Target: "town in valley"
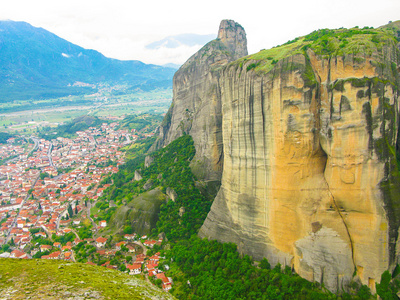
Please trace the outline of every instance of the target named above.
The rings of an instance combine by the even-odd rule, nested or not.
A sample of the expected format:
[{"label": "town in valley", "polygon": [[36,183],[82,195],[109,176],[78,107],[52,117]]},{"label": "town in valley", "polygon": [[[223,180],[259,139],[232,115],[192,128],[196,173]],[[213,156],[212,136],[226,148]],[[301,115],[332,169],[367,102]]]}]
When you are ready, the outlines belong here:
[{"label": "town in valley", "polygon": [[169,268],[166,262],[161,263],[160,250],[162,238],[156,240],[148,239],[146,235],[139,236],[129,228],[124,230],[124,235],[117,243],[106,233],[108,220],[97,214],[96,202],[102,195],[104,190],[112,184],[110,176],[118,172],[119,168],[126,160],[125,149],[136,142],[154,135],[154,127],[145,127],[140,130],[121,127],[119,122],[109,121],[77,132],[73,137],[54,137],[47,139],[31,135],[20,135],[7,139],[6,144],[0,144],[0,231],[0,257],[29,259],[33,258],[56,259],[102,266],[106,268],[116,269],[134,275],[145,275],[157,281],[164,290],[171,289],[172,279],[167,277],[163,271]]}]

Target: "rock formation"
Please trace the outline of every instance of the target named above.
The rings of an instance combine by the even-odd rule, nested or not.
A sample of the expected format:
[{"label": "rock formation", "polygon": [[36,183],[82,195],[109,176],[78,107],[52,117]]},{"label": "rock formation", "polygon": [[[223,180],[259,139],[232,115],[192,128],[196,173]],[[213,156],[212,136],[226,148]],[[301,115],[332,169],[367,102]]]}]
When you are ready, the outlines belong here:
[{"label": "rock formation", "polygon": [[246,55],[247,55],[247,42],[244,29],[238,24],[229,20],[223,20],[221,24],[217,39],[210,42],[194,55],[174,74],[173,87],[174,96],[173,103],[161,127],[158,147],[166,145],[186,132],[192,135],[196,149],[196,155],[192,162],[192,171],[199,177],[206,181],[211,182],[215,181],[219,182],[221,178],[223,161],[221,121],[222,121],[219,82],[220,73],[214,72],[226,64]]},{"label": "rock formation", "polygon": [[142,177],[139,170],[135,170],[134,179],[135,181],[139,181],[143,178]]},{"label": "rock formation", "polygon": [[197,152],[192,166],[197,173],[205,178],[218,180],[222,170],[221,186],[205,222],[200,231],[200,236],[237,244],[240,252],[248,254],[258,261],[265,256],[273,265],[279,263],[290,266],[306,279],[320,282],[333,291],[343,290],[352,279],[358,279],[373,290],[383,271],[394,268],[397,261],[400,219],[400,184],[396,153],[399,137],[399,107],[398,102],[399,70],[399,48],[393,32],[388,29],[319,31],[276,48],[240,58],[246,54],[244,30],[232,21],[222,21],[218,38],[206,45],[186,62],[174,77],[174,99],[161,133],[160,144],[166,144],[184,132],[192,134]]},{"label": "rock formation", "polygon": [[159,217],[160,207],[166,200],[166,195],[158,188],[147,191],[134,198],[126,205],[119,206],[114,215],[110,220],[110,228],[114,231],[122,231],[126,225],[130,225],[135,233],[142,235],[146,235],[150,234],[152,229],[155,228]]}]

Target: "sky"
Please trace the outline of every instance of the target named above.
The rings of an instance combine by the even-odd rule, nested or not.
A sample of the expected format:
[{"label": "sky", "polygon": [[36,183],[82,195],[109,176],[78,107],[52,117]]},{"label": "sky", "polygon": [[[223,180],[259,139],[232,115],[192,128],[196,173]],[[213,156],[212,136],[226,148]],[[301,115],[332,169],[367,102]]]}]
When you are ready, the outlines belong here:
[{"label": "sky", "polygon": [[250,54],[282,44],[299,36],[305,35],[315,30],[325,28],[345,28],[370,26],[377,27],[400,19],[400,0],[328,0],[278,0],[274,1],[262,0],[233,0],[229,1],[205,0],[198,1],[164,0],[142,1],[126,0],[0,0],[0,20],[25,21],[36,27],[41,27],[73,43],[85,48],[97,50],[108,57],[123,60],[139,60],[146,63],[162,65],[167,63],[182,64],[203,45],[195,45],[179,44],[172,48],[162,46],[150,48],[146,46],[169,37],[183,34],[216,35],[221,19],[233,19],[243,26],[247,34],[248,48]]}]

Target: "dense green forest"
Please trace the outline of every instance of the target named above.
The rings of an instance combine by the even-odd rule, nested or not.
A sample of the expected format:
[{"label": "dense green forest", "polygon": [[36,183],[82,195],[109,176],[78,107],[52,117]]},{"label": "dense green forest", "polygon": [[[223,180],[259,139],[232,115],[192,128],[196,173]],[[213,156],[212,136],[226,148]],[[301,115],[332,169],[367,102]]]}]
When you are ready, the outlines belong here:
[{"label": "dense green forest", "polygon": [[[113,186],[107,189],[99,204],[99,208],[104,211],[103,216],[100,212],[101,217],[109,218],[107,201],[113,200],[119,205],[130,202],[136,196],[146,191],[144,185],[149,181],[153,187],[161,187],[164,194],[167,188],[173,189],[179,197],[174,201],[169,201],[161,205],[157,228],[153,230],[154,234],[164,233],[169,240],[175,240],[183,238],[190,238],[191,235],[196,234],[203,222],[210,208],[213,199],[208,199],[202,195],[196,185],[195,179],[190,169],[189,164],[195,153],[195,150],[191,136],[186,135],[171,143],[168,147],[159,150],[151,154],[151,158],[155,160],[146,169],[144,166],[145,154],[139,155],[120,168],[120,171],[112,176]],[[138,181],[133,180],[134,176],[135,170],[141,170],[142,179]],[[141,144],[144,149],[150,146],[146,141]],[[180,216],[180,208],[184,208],[185,212]]]},{"label": "dense green forest", "polygon": [[242,257],[238,254],[236,244],[223,244],[214,240],[210,241],[193,236],[190,240],[181,240],[173,246],[172,250],[167,252],[167,257],[174,261],[171,270],[174,282],[179,282],[174,287],[173,294],[181,299],[302,299],[337,299],[334,295],[324,289],[320,289],[317,283],[312,283],[291,272],[291,267],[286,267],[283,271],[278,263],[272,270],[266,259],[262,260],[257,268],[252,259],[246,255]]},{"label": "dense green forest", "polygon": [[14,136],[10,134],[5,132],[0,132],[0,144],[5,144],[9,138],[13,137]]},{"label": "dense green forest", "polygon": [[119,129],[123,129],[134,130],[137,132],[153,132],[158,127],[164,117],[160,114],[156,114],[144,113],[146,114],[134,115],[136,114],[128,115],[120,122],[120,124]]},{"label": "dense green forest", "polygon": [[71,121],[66,124],[58,125],[56,128],[52,127],[43,127],[39,133],[39,138],[44,138],[48,140],[54,139],[58,137],[73,137],[77,131],[83,131],[91,127],[97,127],[103,123],[107,123],[107,120],[102,120],[97,117],[85,115],[78,117]]}]

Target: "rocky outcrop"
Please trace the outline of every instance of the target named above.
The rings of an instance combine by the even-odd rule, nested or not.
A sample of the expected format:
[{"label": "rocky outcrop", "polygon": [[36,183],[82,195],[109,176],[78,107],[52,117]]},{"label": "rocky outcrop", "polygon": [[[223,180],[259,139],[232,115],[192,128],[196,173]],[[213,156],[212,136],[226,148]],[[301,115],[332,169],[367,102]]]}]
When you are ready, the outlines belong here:
[{"label": "rocky outcrop", "polygon": [[[264,74],[245,71],[237,65],[228,66],[221,77],[222,87],[224,163],[222,185],[209,214],[201,230],[200,235],[238,244],[239,251],[252,255],[256,260],[266,256],[271,262],[292,266],[302,277],[324,283],[332,291],[342,290],[352,278],[355,272],[362,282],[373,288],[383,271],[395,265],[399,222],[398,198],[399,188],[398,173],[394,151],[398,129],[398,97],[396,88],[385,79],[384,70],[380,71],[370,62],[378,58],[369,57],[358,63],[349,56],[330,58],[321,58],[309,50],[302,54],[294,55],[278,62],[271,72]],[[312,80],[304,78],[308,69],[312,72]],[[387,49],[389,54],[395,49]]]},{"label": "rocky outcrop", "polygon": [[159,131],[159,139],[157,143],[157,147],[165,146],[186,132],[193,137],[196,150],[196,155],[192,161],[191,167],[197,177],[210,182],[220,181],[222,172],[223,158],[221,124],[222,120],[219,81],[220,74],[217,69],[247,54],[247,44],[245,31],[240,25],[230,20],[221,21],[217,39],[210,42],[194,55],[175,73],[173,81],[173,103]]},{"label": "rocky outcrop", "polygon": [[152,188],[154,183],[155,182],[151,179],[148,179],[146,183],[143,185],[143,189],[147,191],[148,190]]},{"label": "rocky outcrop", "polygon": [[144,165],[146,169],[147,168],[148,168],[154,160],[154,158],[150,156],[146,156],[145,159]]},{"label": "rocky outcrop", "polygon": [[134,176],[134,180],[137,181],[139,181],[143,178],[142,175],[141,175],[139,170],[135,170]]},{"label": "rocky outcrop", "polygon": [[[206,60],[198,70],[195,63],[190,70],[183,66],[174,82],[174,101],[169,118],[180,122],[181,128],[173,121],[164,133],[164,143],[185,131],[192,135],[196,146],[196,159],[207,163],[206,171],[222,167],[221,186],[205,222],[199,232],[200,236],[238,244],[239,251],[250,255],[257,260],[266,257],[273,265],[279,263],[290,266],[304,278],[322,283],[332,291],[341,291],[353,279],[359,280],[373,290],[383,271],[394,268],[397,262],[400,219],[400,185],[396,154],[399,134],[398,75],[399,56],[398,43],[386,31],[360,32],[350,31],[332,33],[324,32],[299,39],[279,48],[268,50],[222,65],[223,60],[219,61],[218,68],[206,67]],[[196,101],[176,102],[175,97],[214,84],[215,90],[201,98],[201,106],[195,106]],[[212,119],[207,114],[199,121],[189,113],[201,111],[196,107],[205,107],[217,122],[204,127],[204,121]],[[193,77],[197,72],[211,70],[202,77]],[[216,149],[223,162],[212,155],[211,149]],[[204,48],[188,61],[201,57]],[[227,35],[226,41],[238,40]],[[184,110],[191,104],[193,109]]]},{"label": "rocky outcrop", "polygon": [[168,195],[168,199],[172,200],[174,202],[177,200],[178,196],[175,190],[169,187],[167,187],[166,192],[167,197]]},{"label": "rocky outcrop", "polygon": [[110,220],[110,227],[113,232],[122,232],[125,225],[130,225],[135,232],[140,235],[147,235],[151,233],[151,231],[156,225],[160,211],[160,205],[166,201],[166,195],[158,188],[145,192],[133,199],[126,205],[119,206],[114,215]]}]

